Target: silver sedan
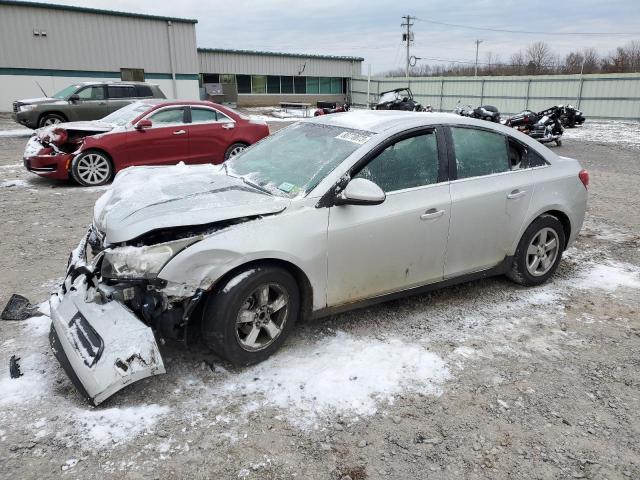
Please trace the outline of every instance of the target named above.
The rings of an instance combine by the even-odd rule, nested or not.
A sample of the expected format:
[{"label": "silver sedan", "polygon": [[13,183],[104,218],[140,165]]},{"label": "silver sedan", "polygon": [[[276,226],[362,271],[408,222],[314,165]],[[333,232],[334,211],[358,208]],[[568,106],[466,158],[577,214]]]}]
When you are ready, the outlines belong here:
[{"label": "silver sedan", "polygon": [[561,157],[525,135],[501,125],[451,115],[361,111],[323,116],[294,124],[265,139],[218,168],[210,165],[132,168],[119,173],[112,186],[96,203],[93,225],[71,257],[64,283],[52,300],[52,343],[56,355],[85,397],[96,404],[133,381],[165,371],[154,335],[189,342],[199,339],[233,364],[246,365],[264,360],[277,350],[301,317],[317,317],[473,279],[503,274],[521,285],[539,285],[553,276],[564,250],[573,242],[581,228],[586,207],[588,175],[576,160]]}]

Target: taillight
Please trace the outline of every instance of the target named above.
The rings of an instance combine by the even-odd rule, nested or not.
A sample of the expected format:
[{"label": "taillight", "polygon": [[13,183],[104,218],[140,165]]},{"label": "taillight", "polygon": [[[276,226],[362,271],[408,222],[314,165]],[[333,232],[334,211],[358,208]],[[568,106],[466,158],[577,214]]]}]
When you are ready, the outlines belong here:
[{"label": "taillight", "polygon": [[585,188],[588,188],[589,182],[589,174],[587,170],[584,169],[580,171],[578,176],[579,176],[580,181],[581,181]]}]

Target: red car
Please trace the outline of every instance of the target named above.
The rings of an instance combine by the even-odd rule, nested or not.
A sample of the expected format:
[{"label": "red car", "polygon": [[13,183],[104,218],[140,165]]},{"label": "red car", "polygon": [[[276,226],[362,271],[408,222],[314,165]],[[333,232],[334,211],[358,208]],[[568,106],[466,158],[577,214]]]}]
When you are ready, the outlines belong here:
[{"label": "red car", "polygon": [[269,129],[265,122],[251,120],[223,106],[206,101],[188,102],[151,100],[132,103],[98,121],[61,123],[37,130],[26,145],[24,156],[24,166],[30,171],[42,176],[57,179],[73,179],[83,186],[96,186],[108,183],[119,170],[132,166],[143,165],[173,165],[182,161],[188,164],[221,163],[269,134]]}]

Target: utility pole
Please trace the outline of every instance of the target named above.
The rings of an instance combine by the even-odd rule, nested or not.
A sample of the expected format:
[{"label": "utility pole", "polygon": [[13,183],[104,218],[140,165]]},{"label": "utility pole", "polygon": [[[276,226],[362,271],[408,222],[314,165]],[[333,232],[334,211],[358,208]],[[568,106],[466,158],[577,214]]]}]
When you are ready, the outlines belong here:
[{"label": "utility pole", "polygon": [[474,76],[477,77],[478,62],[478,58],[479,44],[483,42],[482,40],[475,40],[476,46],[475,68],[474,72]]},{"label": "utility pole", "polygon": [[406,33],[403,33],[402,38],[403,36],[403,41],[406,41],[406,77],[409,78],[410,60],[410,44],[413,40],[413,33],[411,32],[411,28],[414,24],[410,21],[413,19],[414,20],[416,19],[410,15],[406,15],[401,18],[407,22],[400,25],[404,28],[406,25]]}]

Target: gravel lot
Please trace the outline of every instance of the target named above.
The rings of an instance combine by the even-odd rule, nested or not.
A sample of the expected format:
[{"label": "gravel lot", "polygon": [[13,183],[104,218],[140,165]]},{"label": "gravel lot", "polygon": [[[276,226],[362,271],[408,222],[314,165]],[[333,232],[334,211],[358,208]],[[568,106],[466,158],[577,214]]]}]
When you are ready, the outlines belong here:
[{"label": "gravel lot", "polygon": [[[591,123],[568,133],[557,153],[580,159],[591,174],[590,201],[586,224],[576,245],[567,252],[555,279],[541,288],[523,289],[502,278],[480,281],[300,325],[280,352],[264,364],[245,369],[230,368],[205,351],[188,351],[167,343],[162,349],[168,374],[134,384],[98,408],[88,407],[78,397],[47,348],[48,317],[0,323],[0,478],[221,478],[275,479],[280,478],[346,479],[409,478],[575,478],[640,479],[640,130],[637,124]],[[92,205],[103,191],[44,180],[23,170],[20,159],[26,138],[0,135],[0,223],[3,227],[0,251],[0,307],[16,292],[42,303],[61,276],[68,256],[90,222]],[[8,379],[8,359],[13,353],[21,357],[24,376],[17,380]],[[0,116],[0,130],[14,128]]]}]

